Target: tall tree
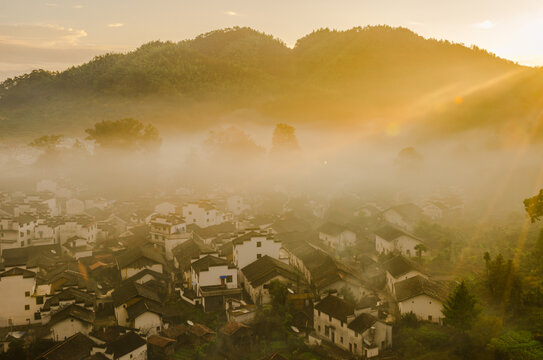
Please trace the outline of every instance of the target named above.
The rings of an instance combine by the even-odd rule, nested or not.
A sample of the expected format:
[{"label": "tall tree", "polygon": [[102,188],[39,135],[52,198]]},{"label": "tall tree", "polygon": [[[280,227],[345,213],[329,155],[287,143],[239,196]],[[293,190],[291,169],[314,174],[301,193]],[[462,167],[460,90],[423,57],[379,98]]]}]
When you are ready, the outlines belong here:
[{"label": "tall tree", "polygon": [[103,148],[122,150],[155,150],[161,145],[161,139],[158,130],[151,124],[146,125],[135,119],[131,118],[126,118],[114,121],[104,121],[96,123],[93,128],[86,129],[85,131],[88,135],[87,140],[94,140],[97,144]]},{"label": "tall tree", "polygon": [[463,333],[470,329],[480,311],[476,306],[477,302],[474,296],[470,292],[464,281],[462,281],[453,291],[449,296],[443,305],[443,313],[445,317],[445,323],[458,329]]},{"label": "tall tree", "polygon": [[300,149],[297,138],[295,132],[295,128],[289,125],[282,123],[276,125],[273,135],[272,142],[272,153],[285,153],[295,151]]},{"label": "tall tree", "polygon": [[418,258],[419,258],[419,263],[423,264],[422,263],[422,254],[426,251],[428,250],[426,246],[424,244],[420,243],[413,248],[416,250]]}]

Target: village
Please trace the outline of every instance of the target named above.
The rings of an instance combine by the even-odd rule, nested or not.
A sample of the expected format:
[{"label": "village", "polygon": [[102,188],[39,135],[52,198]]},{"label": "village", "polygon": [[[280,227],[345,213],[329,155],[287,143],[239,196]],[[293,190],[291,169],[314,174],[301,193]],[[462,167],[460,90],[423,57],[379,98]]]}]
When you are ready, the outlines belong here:
[{"label": "village", "polygon": [[[424,266],[425,261],[440,250],[436,244],[413,234],[420,221],[432,222],[463,215],[464,207],[461,194],[435,193],[417,202],[391,203],[367,200],[354,196],[344,201],[325,201],[291,196],[285,193],[255,196],[219,191],[199,193],[183,186],[172,193],[144,194],[128,201],[87,195],[85,190],[62,180],[41,180],[34,191],[0,192],[0,241],[1,261],[0,284],[0,352],[6,352],[16,344],[22,352],[41,360],[126,359],[181,359],[204,358],[229,359],[264,359],[311,358],[360,359],[394,359],[394,333],[396,324],[405,316],[415,316],[417,321],[439,325],[443,323],[443,303],[458,279],[433,273]],[[274,341],[265,338],[267,333],[273,333]]]}]

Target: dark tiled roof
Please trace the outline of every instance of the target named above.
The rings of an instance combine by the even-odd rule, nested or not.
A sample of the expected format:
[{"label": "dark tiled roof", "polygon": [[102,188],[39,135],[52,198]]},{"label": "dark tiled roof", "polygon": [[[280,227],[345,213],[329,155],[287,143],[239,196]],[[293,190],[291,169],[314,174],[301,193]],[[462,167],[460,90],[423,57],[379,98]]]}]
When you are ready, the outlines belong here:
[{"label": "dark tiled roof", "polygon": [[112,294],[113,301],[115,306],[121,305],[129,300],[133,298],[139,297],[160,303],[160,299],[156,293],[150,289],[144,286],[134,282],[126,282],[116,289],[114,291]]},{"label": "dark tiled roof", "polygon": [[153,262],[164,265],[165,261],[164,257],[158,252],[153,249],[146,247],[144,248],[140,247],[136,247],[126,251],[117,258],[117,262],[120,269],[126,267],[135,261],[141,258],[145,258]]},{"label": "dark tiled roof", "polygon": [[229,336],[231,336],[237,333],[240,329],[248,328],[250,327],[242,323],[234,321],[228,321],[219,331],[223,334]]},{"label": "dark tiled roof", "polygon": [[172,251],[178,262],[182,270],[189,268],[191,263],[191,259],[195,258],[199,258],[200,254],[207,254],[217,252],[211,248],[200,241],[195,239],[190,239],[175,247]]},{"label": "dark tiled roof", "polygon": [[323,233],[331,235],[336,236],[347,230],[348,229],[344,226],[331,222],[327,222],[319,227],[319,231]]},{"label": "dark tiled roof", "polygon": [[346,322],[349,315],[354,315],[354,305],[353,305],[338,297],[330,295],[325,298],[315,305],[315,309],[324,313],[332,317],[341,321]]},{"label": "dark tiled roof", "polygon": [[399,302],[421,295],[425,295],[438,300],[443,301],[447,298],[448,292],[448,288],[444,285],[438,282],[427,279],[419,275],[396,283],[395,285],[395,291],[396,297]]},{"label": "dark tiled roof", "polygon": [[396,278],[411,271],[418,271],[422,273],[422,271],[419,266],[412,261],[408,259],[401,255],[398,255],[387,261],[383,265],[384,269],[388,272],[394,277]]},{"label": "dark tiled roof", "polygon": [[86,307],[89,306],[94,306],[97,297],[93,294],[86,292],[73,288],[68,288],[68,289],[55,293],[54,295],[46,300],[44,305],[42,309],[46,311],[50,310],[51,306],[59,306],[60,301],[69,301],[73,300],[77,304],[81,304]]},{"label": "dark tiled roof", "polygon": [[186,325],[182,324],[177,325],[168,327],[170,328],[164,329],[162,333],[166,336],[170,338],[177,338],[182,335],[184,335],[188,333],[189,329]]},{"label": "dark tiled roof", "polygon": [[149,312],[161,315],[163,314],[163,308],[159,303],[143,299],[129,306],[128,306],[126,310],[130,319],[133,320],[142,314]]},{"label": "dark tiled roof", "polygon": [[366,313],[361,313],[363,314],[358,315],[355,319],[348,324],[348,328],[354,330],[355,332],[362,333],[370,328],[376,323],[377,319],[378,318],[376,318],[370,314]]},{"label": "dark tiled roof", "polygon": [[397,227],[390,224],[385,224],[385,225],[375,231],[375,234],[385,240],[390,242],[403,235],[407,235],[407,233]]},{"label": "dark tiled roof", "polygon": [[187,226],[187,230],[192,232],[202,239],[207,239],[215,237],[220,234],[229,233],[236,233],[237,229],[236,225],[232,222],[225,222],[220,224],[216,225],[209,226],[205,228],[202,228],[195,224],[190,224]]},{"label": "dark tiled roof", "polygon": [[226,266],[233,267],[233,266],[228,260],[211,255],[207,255],[192,263],[191,266],[194,270],[198,273],[202,271],[207,271],[210,267],[221,266],[228,265]]},{"label": "dark tiled roof", "polygon": [[52,315],[49,324],[51,326],[66,319],[70,318],[74,318],[87,323],[93,323],[95,317],[93,310],[88,310],[78,305],[72,304],[57,312]]},{"label": "dark tiled roof", "polygon": [[296,271],[292,266],[266,255],[246,266],[241,271],[244,276],[253,287],[257,287],[263,284],[279,275],[296,282],[298,277]]},{"label": "dark tiled roof", "polygon": [[23,278],[29,278],[37,276],[34,272],[24,269],[16,267],[4,272],[0,273],[0,277],[15,276],[23,276]]},{"label": "dark tiled roof", "polygon": [[[247,241],[250,241],[252,238],[257,237],[264,237],[268,239],[273,239],[273,236],[269,235],[268,233],[257,231],[250,231],[232,240],[233,245],[240,245]],[[277,241],[279,240],[275,240],[273,241]]]},{"label": "dark tiled roof", "polygon": [[78,360],[85,359],[85,357],[90,356],[94,343],[91,339],[81,333],[76,333],[76,334],[43,353],[36,358],[36,360]]},{"label": "dark tiled roof", "polygon": [[146,345],[146,341],[134,332],[129,332],[109,344],[106,349],[106,354],[113,354],[114,358],[118,358],[125,355],[130,353],[135,350],[144,345]]},{"label": "dark tiled roof", "polygon": [[198,337],[200,337],[208,335],[213,335],[216,333],[215,332],[203,324],[195,323],[193,325],[189,327],[189,329],[190,333]]},{"label": "dark tiled roof", "polygon": [[[4,264],[9,267],[14,266],[18,266],[27,265],[27,262],[33,258],[45,256],[49,257],[61,254],[60,245],[56,244],[51,245],[47,245],[31,246],[19,248],[6,249],[2,251],[2,256],[4,260]],[[53,249],[54,253],[50,251]]]},{"label": "dark tiled roof", "polygon": [[153,345],[159,347],[165,347],[170,344],[176,342],[176,340],[174,339],[169,338],[157,335],[152,335],[147,338],[147,340],[148,344]]}]

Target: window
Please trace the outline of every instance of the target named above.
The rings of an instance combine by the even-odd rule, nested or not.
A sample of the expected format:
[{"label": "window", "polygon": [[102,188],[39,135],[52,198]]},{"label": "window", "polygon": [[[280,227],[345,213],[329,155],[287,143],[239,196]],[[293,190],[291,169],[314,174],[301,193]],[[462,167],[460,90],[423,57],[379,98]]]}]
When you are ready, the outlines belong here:
[{"label": "window", "polygon": [[321,331],[321,327],[322,326],[318,325],[318,330],[319,334]]},{"label": "window", "polygon": [[318,314],[319,317],[321,315],[321,311],[319,309]]},{"label": "window", "polygon": [[30,308],[30,306],[29,305],[25,305],[25,310],[29,310]]},{"label": "window", "polygon": [[41,320],[41,316],[40,312],[36,312],[34,315],[34,320]]},{"label": "window", "polygon": [[233,282],[233,278],[232,275],[227,275],[226,280],[227,283],[231,283]]},{"label": "window", "polygon": [[343,345],[343,337],[340,337],[340,341]]},{"label": "window", "polygon": [[432,321],[432,317],[430,314],[428,317],[429,322],[430,321]]},{"label": "window", "polygon": [[257,247],[261,247],[262,245],[261,241],[258,241],[256,244]]},{"label": "window", "polygon": [[345,326],[344,325],[343,321],[341,321],[341,327]]},{"label": "window", "polygon": [[431,300],[430,302],[429,300],[429,304],[432,304]]},{"label": "window", "polygon": [[349,351],[352,352],[352,345],[353,344],[349,343]]},{"label": "window", "polygon": [[262,256],[262,254],[257,254],[257,259],[260,259]]},{"label": "window", "polygon": [[30,291],[25,291],[25,297],[29,297],[30,295]]},{"label": "window", "polygon": [[329,314],[329,322],[333,321],[332,320],[332,318]]},{"label": "window", "polygon": [[329,336],[329,329],[326,325],[325,328],[325,336]]},{"label": "window", "polygon": [[354,350],[356,353],[357,349],[357,345],[355,342],[354,346]]},{"label": "window", "polygon": [[40,305],[44,303],[43,296],[40,296],[36,297],[36,304]]}]

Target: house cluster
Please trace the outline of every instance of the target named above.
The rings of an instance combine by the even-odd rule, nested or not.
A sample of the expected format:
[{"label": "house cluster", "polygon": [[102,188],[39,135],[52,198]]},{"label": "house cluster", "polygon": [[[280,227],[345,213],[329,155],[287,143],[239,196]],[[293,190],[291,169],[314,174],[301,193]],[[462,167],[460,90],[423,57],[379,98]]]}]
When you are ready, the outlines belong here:
[{"label": "house cluster", "polygon": [[[279,209],[274,200],[259,198],[252,203],[238,195],[195,198],[195,191],[177,191],[170,197],[142,196],[132,201],[105,199],[62,187],[50,180],[40,182],[35,193],[3,193],[0,197],[0,293],[10,295],[0,297],[0,334],[4,334],[4,351],[15,336],[34,336],[54,344],[38,359],[164,359],[185,349],[216,340],[226,355],[252,347],[256,340],[253,331],[260,310],[273,302],[274,286],[285,286],[295,331],[305,335],[307,343],[318,346],[324,342],[343,352],[347,358],[376,358],[392,348],[392,325],[402,314],[413,313],[419,320],[440,323],[443,319],[442,304],[448,293],[448,286],[434,280],[422,267],[421,260],[431,255],[433,246],[413,233],[417,223],[427,215],[413,203],[384,208],[371,204],[327,207],[315,201],[301,203],[288,198]],[[194,311],[225,313],[227,322],[216,328],[190,319]]]}]

